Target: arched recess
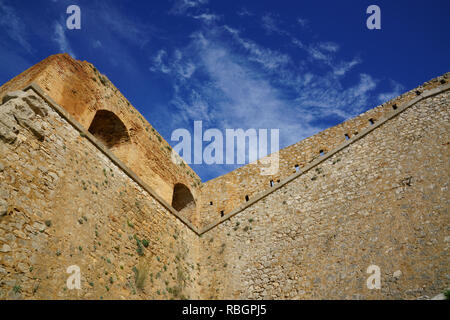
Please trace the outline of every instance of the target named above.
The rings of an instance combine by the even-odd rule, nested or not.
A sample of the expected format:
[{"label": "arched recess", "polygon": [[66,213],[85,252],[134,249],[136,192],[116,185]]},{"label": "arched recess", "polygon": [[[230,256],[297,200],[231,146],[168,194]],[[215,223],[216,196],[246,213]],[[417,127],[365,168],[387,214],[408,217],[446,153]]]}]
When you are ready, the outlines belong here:
[{"label": "arched recess", "polygon": [[127,129],[123,122],[113,112],[105,110],[98,110],[95,115],[89,127],[88,131],[92,134],[99,140],[108,148],[112,151],[120,158],[125,157],[128,151],[128,145],[130,141],[130,137]]},{"label": "arched recess", "polygon": [[185,216],[191,220],[196,206],[194,198],[192,194],[189,189],[184,184],[178,183],[174,185],[174,190],[172,200],[172,205],[174,209],[180,212]]}]

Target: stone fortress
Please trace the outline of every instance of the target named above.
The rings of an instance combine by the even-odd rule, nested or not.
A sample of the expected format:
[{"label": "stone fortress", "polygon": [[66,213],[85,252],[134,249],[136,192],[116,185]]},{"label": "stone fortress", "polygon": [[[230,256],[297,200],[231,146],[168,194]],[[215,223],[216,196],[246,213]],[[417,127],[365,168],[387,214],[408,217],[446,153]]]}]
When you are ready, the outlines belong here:
[{"label": "stone fortress", "polygon": [[[104,75],[89,63],[75,60],[65,53],[49,57],[0,87],[0,262],[0,299],[412,299],[433,297],[450,287],[449,250],[450,244],[449,189],[450,98],[448,72],[376,108],[279,151],[280,169],[276,176],[260,175],[260,164],[251,164],[204,183],[186,163],[171,162],[171,147]],[[79,266],[81,277],[81,289],[67,288],[68,266]],[[381,273],[381,289],[369,289],[367,267],[377,265]]]}]

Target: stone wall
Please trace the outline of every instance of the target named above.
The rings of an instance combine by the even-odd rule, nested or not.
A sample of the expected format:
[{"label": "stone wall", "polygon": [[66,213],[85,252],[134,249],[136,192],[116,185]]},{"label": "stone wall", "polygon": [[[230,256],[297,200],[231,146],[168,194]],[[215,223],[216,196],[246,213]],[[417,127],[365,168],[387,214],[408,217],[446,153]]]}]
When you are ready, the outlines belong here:
[{"label": "stone wall", "polygon": [[216,222],[220,219],[222,210],[225,216],[240,206],[245,204],[247,195],[251,199],[261,192],[271,188],[270,181],[274,181],[274,186],[282,180],[296,172],[296,164],[300,172],[310,163],[320,157],[320,150],[325,154],[341,144],[362,132],[365,128],[369,127],[401,105],[420,95],[423,91],[435,88],[448,82],[449,72],[424,84],[384,104],[370,110],[358,116],[301,141],[279,151],[279,172],[275,175],[262,175],[261,171],[265,164],[257,163],[244,166],[217,178],[211,180],[203,184],[201,192],[201,197],[198,203],[201,227],[205,227]]},{"label": "stone wall", "polygon": [[[37,84],[43,91],[47,95],[60,105],[86,129],[89,129],[99,113],[106,111],[111,113],[121,121],[126,129],[129,140],[118,148],[112,148],[113,153],[161,196],[166,201],[171,203],[175,184],[181,183],[187,186],[195,198],[197,198],[201,181],[197,175],[186,163],[182,162],[178,165],[171,161],[171,147],[161,136],[131,104],[109,80],[106,76],[102,74],[91,64],[85,61],[78,61],[65,54],[58,54],[47,58],[0,87],[0,100],[7,92],[23,89],[32,83]],[[195,209],[184,213],[186,218],[195,224],[197,219]],[[104,142],[100,135],[99,140]]]},{"label": "stone wall", "polygon": [[[197,298],[196,281],[198,277],[196,243],[198,236],[170,211],[132,179],[82,133],[78,131],[30,89],[26,92],[17,92],[4,98],[5,103],[0,106],[0,299],[142,299]],[[65,272],[70,265],[77,265],[81,271],[81,290],[69,290],[65,284],[70,274]]]},{"label": "stone wall", "polygon": [[[432,297],[450,286],[449,252],[450,238],[450,218],[448,210],[450,118],[449,109],[450,92],[446,91],[417,103],[308,171],[202,235],[201,275],[200,280],[201,296],[208,299],[237,299],[412,299],[424,296]],[[381,290],[369,290],[366,285],[367,269],[371,265],[378,265],[381,271]]]}]

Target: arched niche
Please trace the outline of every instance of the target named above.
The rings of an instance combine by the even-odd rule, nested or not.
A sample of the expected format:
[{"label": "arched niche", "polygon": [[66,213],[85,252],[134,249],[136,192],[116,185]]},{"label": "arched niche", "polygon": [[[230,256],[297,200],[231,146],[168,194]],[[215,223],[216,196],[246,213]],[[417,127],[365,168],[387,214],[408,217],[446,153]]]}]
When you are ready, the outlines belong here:
[{"label": "arched niche", "polygon": [[179,183],[177,183],[174,187],[173,195],[172,200],[172,205],[174,209],[180,212],[184,212],[191,211],[192,214],[195,209],[195,205],[196,206],[194,198],[188,187],[183,184]]},{"label": "arched niche", "polygon": [[122,147],[130,142],[130,137],[127,129],[123,122],[113,112],[105,110],[98,110],[95,115],[89,127],[88,131],[104,144],[108,149],[114,150]]}]

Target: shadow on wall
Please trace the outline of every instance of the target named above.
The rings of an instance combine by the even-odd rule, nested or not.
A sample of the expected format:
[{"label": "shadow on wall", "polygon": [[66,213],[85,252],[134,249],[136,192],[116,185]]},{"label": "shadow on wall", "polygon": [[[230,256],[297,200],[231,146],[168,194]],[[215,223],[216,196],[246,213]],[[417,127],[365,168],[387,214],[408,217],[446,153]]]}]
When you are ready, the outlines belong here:
[{"label": "shadow on wall", "polygon": [[94,136],[109,149],[115,153],[120,159],[125,160],[129,149],[130,137],[127,129],[123,122],[113,112],[105,110],[98,110],[95,115],[88,130]]},{"label": "shadow on wall", "polygon": [[172,207],[176,210],[181,213],[192,222],[193,218],[193,215],[195,211],[196,205],[194,198],[188,187],[181,183],[177,183],[174,187],[173,195],[172,200]]}]

